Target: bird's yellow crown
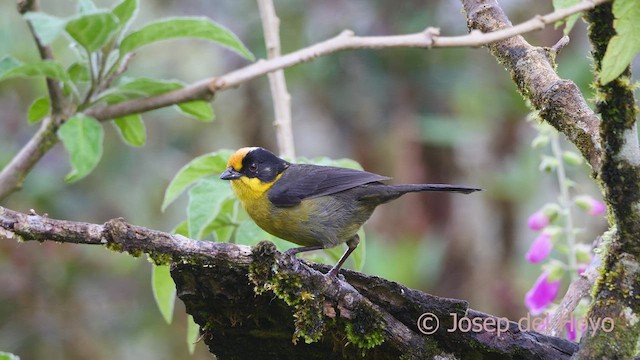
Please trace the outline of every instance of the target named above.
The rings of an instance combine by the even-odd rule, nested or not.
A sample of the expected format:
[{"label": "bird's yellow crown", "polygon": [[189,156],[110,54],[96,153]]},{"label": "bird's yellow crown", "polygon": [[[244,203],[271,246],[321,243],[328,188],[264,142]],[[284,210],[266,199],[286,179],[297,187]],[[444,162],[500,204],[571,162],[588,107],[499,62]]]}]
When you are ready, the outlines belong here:
[{"label": "bird's yellow crown", "polygon": [[248,153],[258,148],[256,147],[244,147],[239,149],[233,154],[230,157],[227,164],[227,167],[232,167],[234,170],[239,171],[242,169],[242,164],[243,160]]}]

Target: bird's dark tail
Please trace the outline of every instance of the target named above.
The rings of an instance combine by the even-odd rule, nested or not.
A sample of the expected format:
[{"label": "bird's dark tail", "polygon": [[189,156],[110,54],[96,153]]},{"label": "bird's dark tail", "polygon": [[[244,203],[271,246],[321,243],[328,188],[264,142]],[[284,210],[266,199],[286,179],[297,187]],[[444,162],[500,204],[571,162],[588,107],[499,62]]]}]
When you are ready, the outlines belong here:
[{"label": "bird's dark tail", "polygon": [[481,191],[482,189],[470,187],[449,185],[450,184],[384,184],[378,183],[377,185],[365,186],[360,188],[362,192],[358,198],[358,200],[372,204],[375,206],[396,199],[404,194],[411,192],[442,191],[451,192],[458,192],[468,194],[477,191]]},{"label": "bird's dark tail", "polygon": [[388,185],[401,193],[413,192],[434,191],[459,192],[466,194],[483,190],[478,188],[445,184],[399,184],[397,185]]}]

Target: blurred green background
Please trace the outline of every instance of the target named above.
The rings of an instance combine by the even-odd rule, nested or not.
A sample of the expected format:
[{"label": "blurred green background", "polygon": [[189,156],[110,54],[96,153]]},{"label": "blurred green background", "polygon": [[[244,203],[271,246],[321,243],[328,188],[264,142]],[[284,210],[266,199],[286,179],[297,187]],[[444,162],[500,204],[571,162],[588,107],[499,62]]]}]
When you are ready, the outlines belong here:
[{"label": "blurred green background", "polygon": [[[528,109],[505,70],[483,49],[391,49],[348,51],[334,54],[285,70],[292,99],[296,155],[357,159],[367,170],[394,177],[394,182],[442,182],[483,187],[486,191],[474,195],[413,194],[378,209],[367,225],[366,272],[391,279],[436,295],[468,300],[472,308],[517,320],[527,313],[522,298],[540,272],[540,267],[526,263],[523,255],[536,234],[525,226],[528,215],[557,196],[555,176],[537,171],[541,150],[531,150],[530,143],[536,132],[526,120]],[[151,266],[145,259],[114,253],[99,247],[7,242],[0,242],[0,350],[13,352],[25,359],[164,359],[187,358],[184,308],[178,300],[173,324],[167,326],[156,307],[150,287]],[[103,159],[90,176],[71,185],[62,181],[70,166],[63,148],[58,144],[31,172],[23,190],[8,197],[0,205],[23,212],[31,209],[54,218],[100,223],[119,216],[134,224],[170,232],[185,216],[186,196],[162,214],[160,206],[166,186],[174,174],[193,157],[222,148],[261,146],[276,150],[269,82],[264,77],[216,95],[213,105],[217,115],[214,123],[202,123],[182,117],[171,110],[159,110],[144,114],[148,140],[142,149],[125,146],[112,126],[108,123]],[[276,5],[281,22],[283,54],[331,37],[348,28],[360,35],[386,35],[418,32],[429,26],[439,26],[443,35],[466,34],[466,24],[458,1],[308,1],[278,0]],[[149,76],[192,82],[242,67],[248,63],[228,50],[201,41],[174,41],[141,48],[130,66],[130,75]],[[133,28],[165,16],[204,15],[230,28],[260,59],[266,56],[256,1],[230,0],[141,0],[141,9]],[[25,114],[32,100],[47,93],[43,80],[17,79],[0,83],[0,166],[4,166],[37,129],[27,125]],[[0,56],[10,54],[24,61],[38,56],[28,30],[11,1],[0,2]],[[572,42],[559,55],[559,73],[576,82],[590,99],[590,68],[584,24],[579,23],[572,33]],[[514,23],[551,11],[551,2],[500,1]],[[569,170],[579,192],[599,196],[585,165]],[[578,237],[588,243],[606,227],[603,219],[588,218],[577,212],[578,224],[588,229]],[[44,1],[43,10],[62,17],[74,14],[75,0]],[[551,28],[525,36],[534,45],[552,46],[563,34]],[[56,56],[67,65],[73,55],[61,38],[53,46]],[[211,358],[200,343],[193,358]],[[110,7],[114,2],[97,0],[98,5]]]}]

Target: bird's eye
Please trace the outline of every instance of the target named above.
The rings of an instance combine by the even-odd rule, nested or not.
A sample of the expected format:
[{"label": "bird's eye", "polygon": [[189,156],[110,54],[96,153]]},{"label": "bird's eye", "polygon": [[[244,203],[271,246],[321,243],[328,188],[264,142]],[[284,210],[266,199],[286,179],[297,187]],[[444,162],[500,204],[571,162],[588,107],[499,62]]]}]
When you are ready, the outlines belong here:
[{"label": "bird's eye", "polygon": [[256,163],[251,163],[249,166],[249,170],[252,172],[256,172],[258,167]]}]

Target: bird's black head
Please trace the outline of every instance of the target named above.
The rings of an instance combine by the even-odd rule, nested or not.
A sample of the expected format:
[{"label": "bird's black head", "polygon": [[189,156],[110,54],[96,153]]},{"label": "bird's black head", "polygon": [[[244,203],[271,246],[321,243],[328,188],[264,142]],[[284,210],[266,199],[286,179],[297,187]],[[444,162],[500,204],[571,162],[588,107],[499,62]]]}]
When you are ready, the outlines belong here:
[{"label": "bird's black head", "polygon": [[251,178],[257,178],[264,183],[269,183],[275,180],[278,175],[288,167],[290,163],[278,157],[266,149],[259,147],[241,148],[233,154],[228,161],[227,168],[220,179],[229,180],[237,179],[243,176]]}]

